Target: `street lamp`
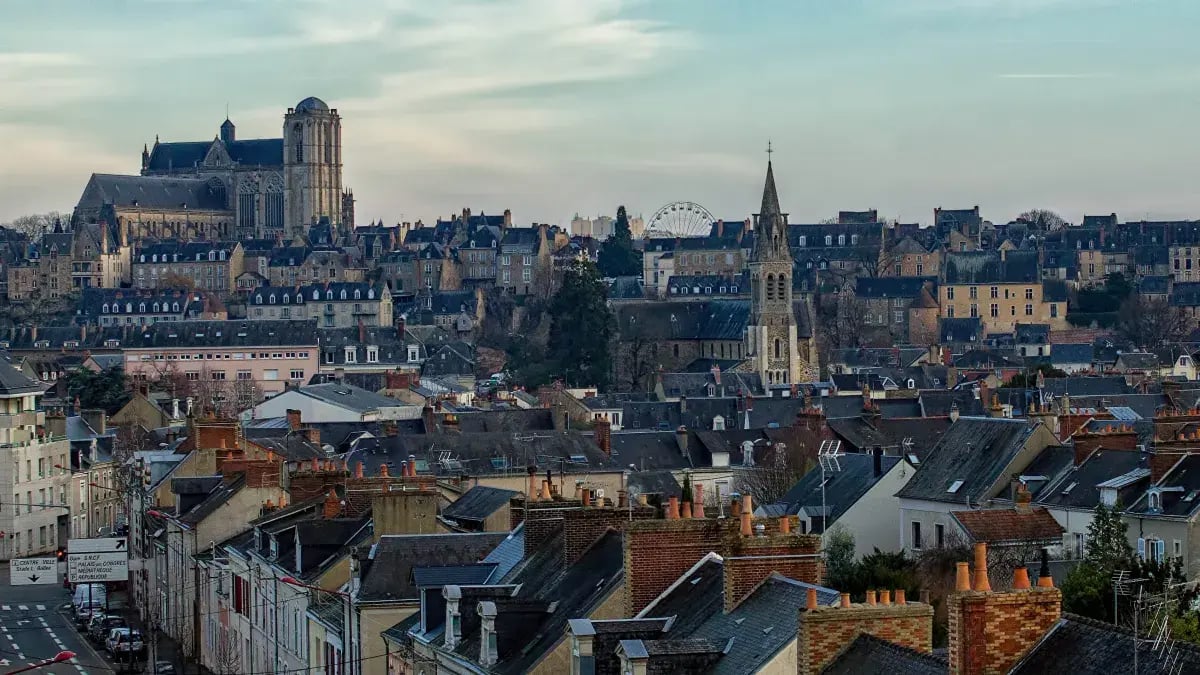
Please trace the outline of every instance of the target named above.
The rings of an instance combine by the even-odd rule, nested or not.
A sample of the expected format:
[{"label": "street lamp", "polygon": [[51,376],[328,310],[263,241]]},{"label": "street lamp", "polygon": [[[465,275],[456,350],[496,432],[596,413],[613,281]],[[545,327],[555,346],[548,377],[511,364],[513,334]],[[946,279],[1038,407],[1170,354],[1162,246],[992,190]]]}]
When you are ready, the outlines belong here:
[{"label": "street lamp", "polygon": [[6,675],[12,675],[19,673],[30,671],[70,660],[76,657],[76,652],[65,650],[60,652],[51,659],[46,660],[13,670],[7,672]]}]

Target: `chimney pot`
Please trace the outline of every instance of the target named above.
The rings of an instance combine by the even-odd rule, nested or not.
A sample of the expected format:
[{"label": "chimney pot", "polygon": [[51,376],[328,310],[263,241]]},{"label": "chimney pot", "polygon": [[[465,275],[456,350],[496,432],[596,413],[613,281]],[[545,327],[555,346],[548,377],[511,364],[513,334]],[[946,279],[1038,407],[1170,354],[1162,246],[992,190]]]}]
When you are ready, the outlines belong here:
[{"label": "chimney pot", "polygon": [[699,519],[705,518],[703,503],[703,485],[697,484],[693,486],[694,497],[693,510],[693,517]]},{"label": "chimney pot", "polygon": [[669,499],[666,517],[670,520],[674,520],[679,519],[680,515],[679,510],[679,498],[675,496],[671,496]]},{"label": "chimney pot", "polygon": [[1030,589],[1030,581],[1027,568],[1023,565],[1016,567],[1014,572],[1013,589],[1016,590],[1026,590]]},{"label": "chimney pot", "polygon": [[592,505],[591,492],[588,488],[581,488],[580,493],[581,493],[582,505],[586,507],[590,507]]},{"label": "chimney pot", "polygon": [[974,590],[982,592],[990,592],[991,590],[987,566],[987,543],[979,542],[974,545],[975,566],[974,573]]},{"label": "chimney pot", "polygon": [[879,591],[880,604],[887,606],[889,606],[892,604],[891,597],[891,591],[887,589],[884,589]]},{"label": "chimney pot", "polygon": [[385,463],[380,465],[379,475],[382,477],[390,477],[389,466]]},{"label": "chimney pot", "polygon": [[962,592],[971,590],[970,571],[969,563],[965,562],[958,562],[956,566],[956,571],[955,592]]},{"label": "chimney pot", "polygon": [[1041,563],[1037,585],[1040,588],[1054,588],[1053,579],[1050,572],[1048,554],[1047,549],[1043,548],[1041,551]]},{"label": "chimney pot", "polygon": [[681,518],[686,519],[693,519],[693,507],[692,502],[684,501],[681,505]]},{"label": "chimney pot", "polygon": [[549,501],[552,499],[552,495],[550,487],[550,482],[547,480],[543,480],[542,483],[541,495],[540,498],[545,501]]},{"label": "chimney pot", "polygon": [[780,530],[780,534],[789,534],[791,531],[790,518],[786,516],[780,518],[779,522]]},{"label": "chimney pot", "polygon": [[740,534],[744,537],[748,537],[753,536],[753,530],[752,513],[743,510],[740,515]]},{"label": "chimney pot", "polygon": [[906,605],[906,592],[904,588],[899,588],[894,591],[894,600],[895,604],[900,605]]},{"label": "chimney pot", "polygon": [[360,479],[364,477],[364,464],[362,461],[358,461],[355,466],[355,478],[360,478]]},{"label": "chimney pot", "polygon": [[840,596],[840,606],[843,608],[848,608],[851,606],[850,601],[850,597],[849,593],[842,592]]},{"label": "chimney pot", "polygon": [[872,589],[865,592],[865,601],[867,605],[872,606],[876,605],[876,591]]},{"label": "chimney pot", "polygon": [[816,609],[818,605],[817,594],[815,589],[809,588],[806,593],[806,609],[810,611]]}]

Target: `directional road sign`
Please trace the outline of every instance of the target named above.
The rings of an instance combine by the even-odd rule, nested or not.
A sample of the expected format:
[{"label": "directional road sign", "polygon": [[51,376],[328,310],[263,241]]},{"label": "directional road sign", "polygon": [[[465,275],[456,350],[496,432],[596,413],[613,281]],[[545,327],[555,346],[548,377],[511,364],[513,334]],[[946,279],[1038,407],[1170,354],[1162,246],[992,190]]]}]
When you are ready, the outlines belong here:
[{"label": "directional road sign", "polygon": [[68,543],[68,579],[73,583],[89,583],[113,581],[126,581],[129,576],[127,538],[104,538],[70,539]]},{"label": "directional road sign", "polygon": [[72,555],[78,553],[112,552],[123,551],[127,551],[127,539],[123,537],[118,538],[80,538],[68,540],[68,553]]},{"label": "directional road sign", "polygon": [[56,584],[58,579],[57,572],[57,559],[52,557],[34,558],[14,559],[10,560],[10,585],[23,585]]}]

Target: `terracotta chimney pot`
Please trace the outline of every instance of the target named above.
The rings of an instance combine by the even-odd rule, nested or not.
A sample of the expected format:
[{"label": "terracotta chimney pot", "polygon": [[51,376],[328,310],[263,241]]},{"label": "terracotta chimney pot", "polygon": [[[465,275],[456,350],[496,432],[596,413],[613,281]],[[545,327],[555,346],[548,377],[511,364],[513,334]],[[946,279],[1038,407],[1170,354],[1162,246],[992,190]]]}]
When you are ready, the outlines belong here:
[{"label": "terracotta chimney pot", "polygon": [[906,605],[906,593],[905,589],[899,588],[894,591],[894,600],[895,604],[900,605]]},{"label": "terracotta chimney pot", "polygon": [[876,591],[872,589],[865,592],[865,601],[867,605],[871,606],[875,606],[877,603]]},{"label": "terracotta chimney pot", "polygon": [[549,502],[552,498],[552,494],[549,481],[544,479],[542,482],[541,499]]},{"label": "terracotta chimney pot", "polygon": [[973,589],[982,592],[990,592],[991,590],[987,567],[987,547],[986,543],[980,542],[974,545],[975,564]]},{"label": "terracotta chimney pot", "polygon": [[388,465],[385,463],[380,465],[380,469],[379,474],[382,477],[390,477],[390,471]]},{"label": "terracotta chimney pot", "polygon": [[536,501],[538,497],[537,479],[535,474],[530,474],[529,477],[527,492],[527,497],[528,501]]},{"label": "terracotta chimney pot", "polygon": [[693,486],[694,497],[693,508],[693,517],[699,519],[705,518],[703,503],[703,486],[698,484]]},{"label": "terracotta chimney pot", "polygon": [[818,605],[817,594],[815,589],[809,588],[806,593],[806,609],[810,611],[816,609]]},{"label": "terracotta chimney pot", "polygon": [[731,517],[740,517],[741,508],[741,504],[740,500],[735,497],[731,502],[731,509],[730,511]]},{"label": "terracotta chimney pot", "polygon": [[841,593],[840,600],[840,606],[843,608],[848,608],[851,606],[849,593]]},{"label": "terracotta chimney pot", "polygon": [[958,562],[956,566],[956,571],[955,592],[961,592],[971,590],[970,572],[969,563],[965,562]]},{"label": "terracotta chimney pot", "polygon": [[356,462],[354,478],[364,478],[364,464],[362,461]]},{"label": "terracotta chimney pot", "polygon": [[885,605],[892,605],[891,595],[891,591],[887,589],[879,591],[880,604]]},{"label": "terracotta chimney pot", "polygon": [[791,531],[791,527],[790,518],[786,516],[780,518],[779,522],[781,534],[789,534]]},{"label": "terracotta chimney pot", "polygon": [[744,537],[748,537],[753,536],[753,518],[752,513],[743,510],[740,515],[740,534]]},{"label": "terracotta chimney pot", "polygon": [[578,493],[579,491],[583,506],[588,507],[592,505],[591,492],[588,488],[579,488]]},{"label": "terracotta chimney pot", "polygon": [[693,507],[692,502],[686,502],[686,501],[681,504],[681,518],[686,519],[693,519]]},{"label": "terracotta chimney pot", "polygon": [[1029,590],[1031,586],[1027,568],[1023,565],[1016,568],[1014,572],[1013,589],[1016,590]]},{"label": "terracotta chimney pot", "polygon": [[679,498],[674,496],[669,498],[668,506],[666,514],[666,518],[670,520],[676,520],[680,518],[679,502]]}]

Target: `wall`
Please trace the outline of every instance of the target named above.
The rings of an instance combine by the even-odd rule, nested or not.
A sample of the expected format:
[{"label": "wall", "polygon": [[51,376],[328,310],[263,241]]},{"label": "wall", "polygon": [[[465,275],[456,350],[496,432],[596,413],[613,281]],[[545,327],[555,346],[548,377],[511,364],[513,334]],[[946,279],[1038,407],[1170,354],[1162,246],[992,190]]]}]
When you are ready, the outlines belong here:
[{"label": "wall", "polygon": [[[261,389],[264,395],[272,395],[283,391],[286,381],[304,382],[318,371],[318,352],[316,345],[266,346],[232,348],[183,347],[155,349],[125,349],[125,370],[134,380],[140,376],[154,381],[163,370],[173,368],[185,373],[195,372],[200,376],[208,377],[217,372],[223,373],[227,384],[232,385],[237,381],[238,373],[245,371]],[[291,378],[293,370],[300,376]],[[197,359],[196,355],[203,355],[204,359]],[[178,360],[186,355],[188,360]]]},{"label": "wall", "polygon": [[1173,556],[1173,547],[1175,540],[1180,543],[1185,575],[1190,581],[1200,577],[1200,560],[1189,546],[1189,535],[1196,524],[1183,521],[1143,517],[1127,513],[1122,516],[1128,526],[1127,532],[1130,545],[1136,556],[1138,538],[1153,539],[1162,539],[1165,543],[1165,555]]},{"label": "wall", "polygon": [[419,611],[419,604],[416,600],[411,602],[390,604],[386,606],[374,606],[368,607],[360,605],[356,607],[359,613],[359,631],[360,649],[358,657],[361,661],[361,675],[386,675],[386,668],[388,659],[384,657],[386,646],[381,634],[390,627]]},{"label": "wall", "polygon": [[[898,462],[870,489],[830,527],[830,531],[839,526],[854,534],[856,559],[869,554],[876,548],[882,551],[898,551],[904,546],[897,536],[896,521],[882,514],[900,514],[900,501],[895,495],[911,478],[916,470],[904,460]],[[825,533],[823,543],[828,543]]]},{"label": "wall", "polygon": [[814,610],[801,610],[797,653],[797,674],[806,675],[818,673],[863,632],[926,654],[932,651],[932,633],[933,607],[925,603],[913,603],[882,605],[854,604],[849,607],[820,607]]},{"label": "wall", "polygon": [[951,595],[948,602],[949,630],[949,675],[981,675],[985,673],[1006,673],[1040,640],[1047,630],[1057,622],[1061,615],[1062,594],[1057,588],[1035,588],[1027,590],[1000,593],[967,591]]},{"label": "wall", "polygon": [[[0,542],[0,560],[33,554],[54,552],[59,545],[59,519],[68,515],[68,510],[60,508],[38,508],[40,504],[66,504],[69,472],[53,468],[54,463],[69,467],[69,444],[65,439],[45,443],[13,440],[21,445],[6,448],[8,456],[0,464],[4,465],[0,472],[0,502],[18,501],[24,504],[34,503],[34,508],[9,506],[0,511],[0,527],[8,533],[20,534],[20,549],[15,538],[4,537]],[[71,513],[77,512],[76,503],[70,507]],[[26,481],[27,466],[30,474]],[[67,524],[71,521],[69,517],[64,519]],[[41,538],[44,527],[45,539]],[[44,469],[39,474],[39,465]]]},{"label": "wall", "polygon": [[[555,645],[529,672],[534,675],[558,675],[571,672],[572,658],[572,651],[571,640],[567,638],[567,629]],[[620,584],[591,612],[585,617],[580,617],[594,620],[615,619],[624,618],[624,608],[625,604],[623,584]]]},{"label": "wall", "polygon": [[[1066,329],[1066,302],[1046,303],[1042,301],[1042,286],[1040,282],[1033,284],[964,284],[946,285],[938,289],[942,317],[950,317],[961,318],[971,317],[970,306],[975,304],[985,332],[1012,332],[1016,323],[1049,323],[1053,329]],[[992,304],[998,304],[998,317],[992,317],[989,309]],[[1057,317],[1051,317],[1051,304],[1057,305]],[[970,298],[970,288],[977,288],[977,298]],[[992,298],[990,288],[997,287],[997,298]],[[1026,314],[1026,304],[1032,305],[1032,314]],[[1032,300],[1026,298],[1026,291],[1031,291]]]}]

